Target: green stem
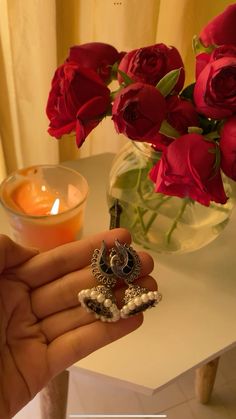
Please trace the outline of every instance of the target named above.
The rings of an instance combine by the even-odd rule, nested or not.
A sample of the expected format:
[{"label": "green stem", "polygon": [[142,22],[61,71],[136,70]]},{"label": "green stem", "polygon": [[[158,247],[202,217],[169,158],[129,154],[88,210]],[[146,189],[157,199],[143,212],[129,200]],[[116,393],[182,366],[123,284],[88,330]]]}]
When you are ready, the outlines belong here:
[{"label": "green stem", "polygon": [[145,225],[143,219],[143,211],[141,211],[140,207],[137,207],[138,218],[140,222],[142,228],[145,234],[146,234],[146,230]]},{"label": "green stem", "polygon": [[151,216],[147,224],[146,225],[146,229],[145,234],[147,234],[151,226],[155,220],[158,214],[157,215],[157,210],[170,199],[171,199],[171,196],[167,196],[169,197],[163,197],[161,202],[159,202],[159,204],[155,207],[155,211]]},{"label": "green stem", "polygon": [[186,207],[191,201],[189,198],[184,198],[183,201],[182,205],[171,227],[167,233],[166,234],[166,241],[169,246],[170,240],[171,242],[171,237],[174,231],[177,227],[178,223],[180,220],[184,212]]},{"label": "green stem", "polygon": [[[135,218],[134,222],[132,223],[130,229],[131,227],[131,229],[135,227],[138,222],[140,222],[142,225],[142,223],[140,219],[140,214],[138,212],[138,207],[136,207],[136,210],[138,214]],[[148,210],[146,209],[142,211],[142,213],[141,217],[143,217]],[[141,213],[140,207],[139,210]]]},{"label": "green stem", "polygon": [[144,202],[143,199],[141,188],[142,171],[143,170],[139,168],[137,180],[136,186],[137,192],[142,202]]},{"label": "green stem", "polygon": [[[141,225],[143,231],[145,235],[147,234],[151,226],[155,220],[158,214],[156,212],[162,205],[172,197],[165,197],[163,196],[161,200],[154,209],[155,213],[152,214],[149,220],[145,226],[145,223],[143,217],[146,213],[149,210],[143,210],[141,211],[140,207],[137,207],[137,212],[138,216],[134,222],[132,227],[134,227],[137,223],[139,221]],[[144,199],[142,194],[141,185],[142,173],[142,169],[139,169],[136,186],[138,195],[139,195],[140,201],[146,205],[147,205],[147,202],[155,201],[157,199],[145,200]]]}]

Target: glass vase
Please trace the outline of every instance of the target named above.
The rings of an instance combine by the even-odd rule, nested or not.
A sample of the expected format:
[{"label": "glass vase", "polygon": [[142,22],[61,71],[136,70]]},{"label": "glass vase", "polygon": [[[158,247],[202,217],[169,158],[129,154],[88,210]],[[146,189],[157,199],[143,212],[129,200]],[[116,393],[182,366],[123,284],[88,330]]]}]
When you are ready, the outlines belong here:
[{"label": "glass vase", "polygon": [[179,254],[194,251],[206,245],[212,241],[220,234],[227,224],[234,204],[232,197],[232,189],[229,181],[224,178],[224,185],[226,193],[229,198],[226,204],[222,205],[212,202],[209,208],[187,198],[182,199],[154,192],[154,183],[150,180],[148,175],[151,168],[158,159],[158,155],[148,144],[129,141],[114,159],[110,173],[108,189],[108,202],[109,208],[117,198],[122,206],[121,226],[127,228],[131,233],[134,242],[141,245],[145,248],[158,252]]}]

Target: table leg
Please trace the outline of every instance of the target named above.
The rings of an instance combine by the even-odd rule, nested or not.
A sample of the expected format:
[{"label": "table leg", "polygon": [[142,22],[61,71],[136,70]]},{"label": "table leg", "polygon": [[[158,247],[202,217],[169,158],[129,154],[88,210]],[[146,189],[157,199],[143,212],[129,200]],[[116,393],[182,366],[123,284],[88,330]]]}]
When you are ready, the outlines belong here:
[{"label": "table leg", "polygon": [[48,385],[41,391],[40,395],[40,399],[41,419],[65,419],[66,417],[67,404],[67,400],[69,380],[69,371],[64,371],[50,381]]},{"label": "table leg", "polygon": [[215,359],[196,369],[195,378],[195,392],[197,400],[201,403],[204,404],[208,403],[210,399],[211,395],[214,385],[216,375],[219,361],[219,357]]}]

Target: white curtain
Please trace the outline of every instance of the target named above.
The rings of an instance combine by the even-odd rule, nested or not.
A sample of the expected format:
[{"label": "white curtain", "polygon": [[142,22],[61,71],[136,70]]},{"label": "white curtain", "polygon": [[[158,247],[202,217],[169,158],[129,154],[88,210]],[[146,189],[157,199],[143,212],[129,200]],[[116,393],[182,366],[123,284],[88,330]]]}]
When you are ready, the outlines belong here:
[{"label": "white curtain", "polygon": [[1,136],[0,139],[0,182],[5,178],[6,174],[6,169],[4,156],[3,152],[2,143]]},{"label": "white curtain", "polygon": [[1,70],[0,129],[3,145],[5,160],[8,171],[15,170],[15,168],[40,163],[54,163],[58,161],[58,144],[50,138],[47,132],[47,119],[45,113],[45,105],[50,83],[50,78],[57,64],[56,57],[55,6],[54,1],[41,0],[0,0],[0,66]]}]

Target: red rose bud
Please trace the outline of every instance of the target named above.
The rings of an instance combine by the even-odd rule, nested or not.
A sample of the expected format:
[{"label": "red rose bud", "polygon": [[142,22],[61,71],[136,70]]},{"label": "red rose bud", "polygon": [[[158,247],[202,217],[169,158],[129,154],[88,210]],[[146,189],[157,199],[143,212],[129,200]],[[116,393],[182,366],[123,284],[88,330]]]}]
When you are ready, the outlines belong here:
[{"label": "red rose bud", "polygon": [[206,67],[207,64],[217,60],[224,57],[235,57],[236,59],[236,46],[234,45],[223,45],[221,46],[216,48],[210,53],[202,53],[197,55],[196,58],[196,79],[197,79],[202,70]]},{"label": "red rose bud", "polygon": [[141,83],[134,83],[123,89],[121,91],[115,99],[112,110],[112,116],[117,132],[125,134],[128,138],[139,141],[153,142],[157,136],[162,122],[164,120],[166,112],[166,103],[164,98],[158,90],[153,86]]},{"label": "red rose bud", "polygon": [[220,119],[231,116],[236,110],[236,57],[223,57],[206,65],[199,75],[194,88],[194,99],[198,112],[208,117],[216,119]]},{"label": "red rose bud", "polygon": [[200,33],[200,37],[201,41],[205,46],[214,45],[232,44],[236,44],[236,33],[235,29],[236,15],[236,4],[232,4],[226,8],[223,12],[215,17],[204,27],[202,29]]},{"label": "red rose bud", "polygon": [[[178,51],[175,47],[170,47],[161,43],[131,51],[124,56],[120,63],[118,69],[125,73],[134,81],[150,84],[155,86],[166,74],[172,70],[182,68],[177,84],[175,85],[174,92],[178,93],[183,88],[185,76],[184,69],[184,65],[181,57]],[[123,82],[122,76],[118,74],[118,78],[119,84]]]},{"label": "red rose bud", "polygon": [[226,121],[221,131],[220,140],[221,162],[221,167],[223,171],[227,176],[236,181],[236,116],[233,116]]},{"label": "red rose bud", "polygon": [[196,80],[198,79],[199,75],[209,62],[210,60],[210,54],[204,52],[197,55],[196,56],[195,70],[195,74]]},{"label": "red rose bud", "polygon": [[[77,136],[77,144],[81,145],[84,140],[86,135],[100,122],[101,118],[110,106],[110,91],[95,72],[89,69],[84,69],[74,63],[65,63],[56,70],[49,95],[46,110],[47,115],[50,121],[48,133],[57,138],[76,130]],[[76,120],[78,116],[79,121]]]},{"label": "red rose bud", "polygon": [[75,62],[81,66],[85,68],[89,68],[95,71],[101,78],[105,83],[109,82],[111,77],[111,68],[113,64],[121,59],[124,53],[120,53],[112,46],[108,44],[97,42],[93,42],[71,47],[70,50],[69,57],[67,58],[67,62]]},{"label": "red rose bud", "polygon": [[198,126],[199,124],[198,115],[193,105],[190,101],[183,99],[178,96],[170,96],[167,100],[167,121],[181,134],[187,133],[188,127],[193,126]]},{"label": "red rose bud", "polygon": [[150,173],[150,178],[156,184],[155,191],[168,195],[183,198],[189,197],[208,207],[210,202],[214,201],[218,203],[225,204],[227,199],[223,186],[220,169],[215,167],[216,154],[215,153],[217,147],[216,143],[205,140],[203,136],[198,134],[187,134],[173,141],[162,154],[161,160],[154,166]]},{"label": "red rose bud", "polygon": [[[179,132],[179,134],[183,134],[188,133],[188,127],[198,126],[199,122],[198,115],[193,105],[190,101],[183,99],[176,95],[167,97],[166,102],[167,111],[166,114],[166,119],[169,124]],[[160,133],[158,134],[154,144],[154,148],[158,150],[163,150],[174,140]]]}]

